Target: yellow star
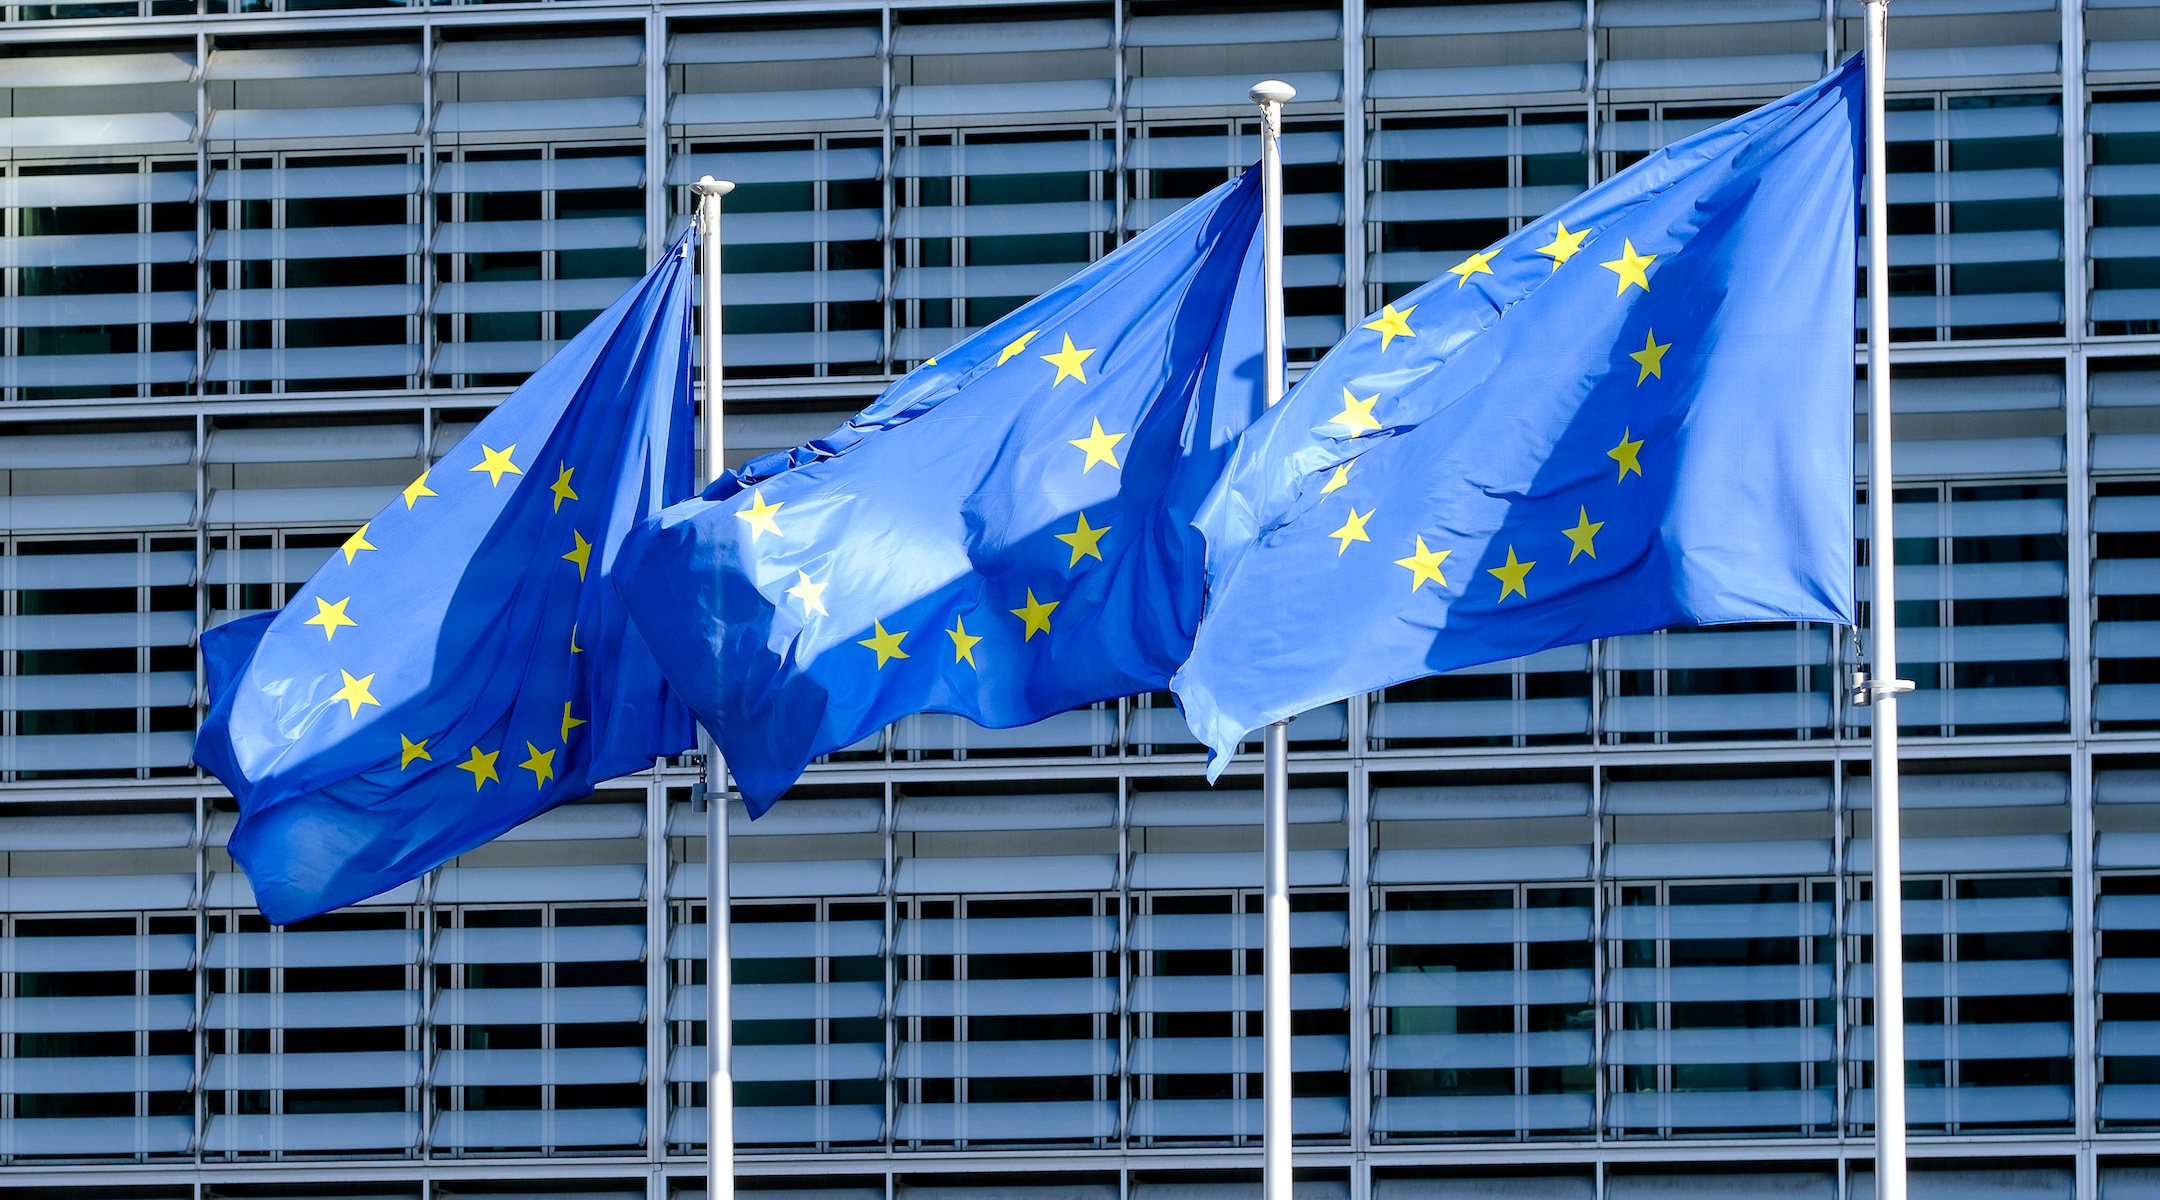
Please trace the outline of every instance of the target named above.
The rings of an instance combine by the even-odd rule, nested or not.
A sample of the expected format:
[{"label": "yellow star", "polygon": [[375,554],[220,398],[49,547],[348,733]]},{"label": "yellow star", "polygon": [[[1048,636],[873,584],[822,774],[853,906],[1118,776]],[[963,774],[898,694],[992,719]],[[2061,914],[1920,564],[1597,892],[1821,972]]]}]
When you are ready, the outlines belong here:
[{"label": "yellow star", "polygon": [[775,515],[787,502],[769,504],[763,499],[761,489],[753,489],[753,504],[747,508],[737,510],[734,515],[750,525],[753,543],[765,532],[771,532],[777,537],[785,536],[775,520]]},{"label": "yellow star", "polygon": [[1623,481],[1631,471],[1639,477],[1642,473],[1638,456],[1643,440],[1630,441],[1628,436],[1631,430],[1624,428],[1623,435],[1619,445],[1608,452],[1608,457],[1619,463],[1619,474],[1616,482]]},{"label": "yellow star", "polygon": [[1499,600],[1503,601],[1510,593],[1521,595],[1527,600],[1524,584],[1528,572],[1536,565],[1535,561],[1518,562],[1514,548],[1510,545],[1507,552],[1507,562],[1503,567],[1488,569],[1488,573],[1503,581],[1503,590]]},{"label": "yellow star", "polygon": [[426,496],[435,496],[439,494],[427,487],[427,480],[432,468],[425,470],[411,483],[402,490],[402,494],[409,511],[413,507],[419,497]]},{"label": "yellow star", "polygon": [[1364,529],[1365,522],[1374,514],[1372,509],[1361,515],[1352,506],[1344,526],[1328,535],[1341,540],[1338,549],[1339,556],[1346,550],[1351,541],[1371,541]]},{"label": "yellow star", "polygon": [[1448,584],[1439,566],[1452,552],[1448,550],[1431,551],[1419,535],[1415,539],[1415,553],[1410,557],[1394,561],[1412,572],[1412,590],[1416,591],[1428,579],[1435,582],[1443,589]]},{"label": "yellow star", "polygon": [[304,622],[311,625],[318,625],[324,628],[326,641],[334,640],[335,629],[341,626],[357,627],[357,623],[346,615],[345,609],[350,596],[333,603],[316,596],[315,601],[318,606],[318,613]]},{"label": "yellow star", "polygon": [[910,656],[900,649],[901,640],[908,635],[908,631],[886,632],[880,622],[874,620],[875,637],[861,640],[857,644],[870,648],[876,653],[878,660],[877,665],[880,670],[892,658],[906,658]]},{"label": "yellow star", "polygon": [[954,643],[955,663],[965,661],[972,667],[979,667],[973,657],[973,647],[984,638],[979,635],[971,635],[965,630],[964,619],[956,614],[956,628],[945,631]]},{"label": "yellow star", "polygon": [[565,499],[576,500],[580,498],[572,488],[570,482],[574,470],[565,463],[560,465],[558,478],[549,489],[555,497],[551,511],[559,512],[560,506]]},{"label": "yellow star", "polygon": [[1088,382],[1083,369],[1084,362],[1095,353],[1096,349],[1076,349],[1069,335],[1064,335],[1063,348],[1060,352],[1038,356],[1043,360],[1052,364],[1058,369],[1052,384],[1053,388],[1069,377],[1078,379],[1083,384]]},{"label": "yellow star", "polygon": [[1378,393],[1362,400],[1357,400],[1346,386],[1343,390],[1344,410],[1330,420],[1330,424],[1338,425],[1350,430],[1349,436],[1356,437],[1368,430],[1375,431],[1381,429],[1381,424],[1372,416],[1372,408],[1379,398]]},{"label": "yellow star", "polygon": [[937,365],[937,361],[935,357],[931,357],[923,362],[920,366],[925,367],[929,367]]},{"label": "yellow star", "polygon": [[1001,366],[1011,358],[1024,351],[1028,344],[1041,331],[1037,330],[1030,330],[1003,348],[996,364]]},{"label": "yellow star", "polygon": [[830,615],[821,598],[822,591],[829,585],[829,580],[824,583],[814,583],[806,573],[798,570],[799,584],[786,590],[785,594],[797,597],[803,605],[805,618],[813,611],[820,615]]},{"label": "yellow star", "polygon": [[1099,546],[1100,538],[1110,530],[1110,525],[1092,529],[1088,524],[1083,510],[1079,515],[1077,527],[1073,533],[1054,535],[1056,539],[1071,546],[1071,557],[1068,567],[1076,566],[1082,557],[1093,557],[1102,562]]},{"label": "yellow star", "polygon": [[458,769],[469,771],[474,776],[476,793],[485,781],[500,782],[495,765],[500,751],[482,753],[476,745],[471,750],[471,756],[468,761],[455,764]]},{"label": "yellow star", "polygon": [[1351,464],[1347,462],[1338,466],[1330,480],[1322,489],[1320,494],[1324,496],[1347,485],[1349,478]]},{"label": "yellow star", "polygon": [[1488,264],[1498,251],[1473,253],[1461,263],[1448,269],[1449,273],[1458,274],[1458,290],[1464,285],[1471,275],[1478,273],[1493,274]]},{"label": "yellow star", "polygon": [[574,718],[571,714],[572,702],[566,700],[563,709],[560,737],[566,744],[571,730],[588,722],[583,719]]},{"label": "yellow star", "polygon": [[1646,332],[1646,341],[1643,350],[1630,353],[1628,357],[1638,362],[1640,369],[1638,377],[1638,386],[1649,377],[1656,376],[1662,379],[1661,366],[1663,354],[1671,348],[1671,344],[1657,344],[1654,339],[1654,330]]},{"label": "yellow star", "polygon": [[1581,244],[1591,231],[1586,230],[1571,232],[1565,228],[1564,222],[1560,221],[1554,241],[1543,247],[1538,248],[1536,252],[1552,257],[1554,271],[1581,249]]},{"label": "yellow star", "polygon": [[573,562],[578,568],[580,580],[585,579],[592,547],[579,531],[573,530],[574,544],[573,550],[561,556],[565,560]]},{"label": "yellow star", "polygon": [[1396,310],[1392,304],[1384,304],[1381,314],[1373,320],[1365,323],[1361,327],[1379,332],[1383,340],[1382,351],[1386,351],[1395,336],[1415,338],[1415,334],[1408,324],[1408,318],[1417,306],[1413,305],[1401,311]]},{"label": "yellow star", "polygon": [[1085,438],[1068,440],[1070,444],[1083,450],[1086,456],[1083,466],[1083,474],[1099,462],[1106,463],[1113,468],[1121,468],[1114,452],[1114,446],[1127,435],[1122,433],[1114,434],[1105,433],[1098,418],[1092,421],[1092,434]]},{"label": "yellow star", "polygon": [[570,651],[574,654],[583,652],[583,648],[577,645],[576,638],[576,633],[577,627],[575,622],[570,637]]},{"label": "yellow star", "polygon": [[401,747],[400,770],[404,771],[415,759],[432,761],[431,755],[427,751],[427,738],[416,743],[400,733]]},{"label": "yellow star", "polygon": [[531,770],[535,775],[536,788],[554,777],[553,759],[557,750],[542,751],[536,746],[528,741],[529,758],[519,765],[524,769]]},{"label": "yellow star", "polygon": [[341,548],[348,564],[352,563],[357,553],[364,550],[373,550],[378,549],[366,540],[365,536],[369,524],[364,525],[342,544]]},{"label": "yellow star", "polygon": [[1649,288],[1645,270],[1659,255],[1640,255],[1634,250],[1631,240],[1624,239],[1623,258],[1599,264],[1605,268],[1614,271],[1619,277],[1616,296],[1622,294],[1630,284],[1638,286],[1647,292]]},{"label": "yellow star", "polygon": [[1027,592],[1027,603],[1025,607],[1008,611],[1022,619],[1025,624],[1024,641],[1030,641],[1037,632],[1046,633],[1050,632],[1050,615],[1058,607],[1060,602],[1045,603],[1038,601],[1030,588]]},{"label": "yellow star", "polygon": [[1573,543],[1568,562],[1573,562],[1578,555],[1588,553],[1594,560],[1596,556],[1593,541],[1595,534],[1602,529],[1604,522],[1593,523],[1588,521],[1586,508],[1579,508],[1579,519],[1576,527],[1562,531]]},{"label": "yellow star", "polygon": [[364,705],[381,706],[369,689],[375,674],[357,678],[341,669],[340,673],[343,678],[343,687],[331,696],[331,700],[343,700],[349,704],[349,717],[357,718],[359,709]]},{"label": "yellow star", "polygon": [[521,469],[514,465],[510,457],[516,449],[515,443],[499,452],[483,444],[484,459],[482,463],[468,469],[473,472],[486,472],[490,474],[492,487],[498,485],[502,476],[506,474],[523,475]]}]

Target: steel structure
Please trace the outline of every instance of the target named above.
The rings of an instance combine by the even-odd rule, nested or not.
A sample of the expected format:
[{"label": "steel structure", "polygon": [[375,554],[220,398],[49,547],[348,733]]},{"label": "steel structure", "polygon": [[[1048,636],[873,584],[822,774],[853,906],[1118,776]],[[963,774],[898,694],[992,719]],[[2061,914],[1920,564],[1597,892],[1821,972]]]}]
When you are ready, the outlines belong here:
[{"label": "steel structure", "polygon": [[[0,737],[0,1187],[95,1197],[682,1193],[703,1190],[704,822],[688,805],[695,765],[666,763],[367,905],[285,932],[263,926],[223,849],[231,802],[185,763],[201,697],[192,640],[206,625],[271,606],[666,245],[703,174],[739,183],[727,202],[728,460],[818,435],[916,363],[1258,158],[1253,80],[1284,79],[1286,344],[1307,360],[1356,319],[1651,149],[1814,78],[1861,44],[1860,6],[1839,0],[1565,0],[1507,5],[604,3],[337,8],[291,0],[123,0],[7,7],[0,463],[7,473]],[[2152,1187],[2160,1130],[2160,311],[2160,9],[2113,0],[1900,0],[1893,6],[1887,194],[1898,473],[1893,497],[1903,776],[1911,1194],[2115,1195]],[[1872,1141],[1868,710],[1851,705],[1852,643],[1840,630],[1784,627],[1627,637],[1407,686],[1305,715],[1289,727],[1293,1121],[1304,1200],[1869,1193]],[[738,1187],[933,1200],[1228,1200],[1260,1194],[1260,746],[1216,792],[1167,698],[1141,695],[1003,734],[917,717],[826,761],[768,819],[732,824]]]}]

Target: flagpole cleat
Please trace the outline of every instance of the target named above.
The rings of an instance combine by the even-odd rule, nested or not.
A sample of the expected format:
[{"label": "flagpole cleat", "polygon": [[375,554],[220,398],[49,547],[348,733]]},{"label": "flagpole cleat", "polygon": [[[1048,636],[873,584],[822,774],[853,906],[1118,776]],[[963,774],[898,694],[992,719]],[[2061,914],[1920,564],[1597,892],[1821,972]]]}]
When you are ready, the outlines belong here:
[{"label": "flagpole cleat", "polygon": [[[690,798],[693,812],[702,813],[708,811],[710,800],[714,794],[710,789],[707,783],[701,780],[692,784],[690,791]],[[740,802],[742,798],[740,791],[726,790],[718,794],[724,803]]]},{"label": "flagpole cleat", "polygon": [[1895,678],[1887,681],[1873,680],[1863,671],[1855,670],[1852,682],[1851,703],[1857,707],[1869,707],[1878,696],[1899,694],[1916,690],[1915,681]]}]

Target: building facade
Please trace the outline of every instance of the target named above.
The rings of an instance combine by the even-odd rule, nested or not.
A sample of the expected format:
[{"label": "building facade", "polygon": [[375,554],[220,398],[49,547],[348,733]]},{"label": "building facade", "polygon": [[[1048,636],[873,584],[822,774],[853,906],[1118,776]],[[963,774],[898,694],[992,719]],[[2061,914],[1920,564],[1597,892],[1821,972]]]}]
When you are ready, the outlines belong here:
[{"label": "building facade", "polygon": [[[689,180],[727,177],[728,462],[825,433],[897,375],[1101,255],[1258,156],[1250,82],[1285,78],[1289,345],[1308,362],[1372,310],[1655,148],[1811,81],[1859,44],[1853,0],[1550,0],[1504,4],[685,0],[423,5],[341,0],[96,0],[4,6],[0,463],[6,483],[0,695],[0,1190],[74,1198],[670,1196],[703,1191],[703,834],[681,765],[661,763],[370,903],[282,931],[265,926],[224,849],[234,804],[187,760],[204,698],[194,639],[214,623],[277,606],[350,533],[636,277],[687,221]],[[1872,1147],[1868,718],[1840,686],[1856,655],[1847,630],[1792,624],[1616,638],[1414,683],[1307,714],[1293,725],[1294,1063],[1302,1200],[1868,1195]],[[2160,1194],[2160,9],[2150,0],[1895,0],[1890,127],[1901,671],[1921,689],[1903,703],[1914,1195],[2120,1199]],[[1258,1195],[1260,825],[1253,762],[1212,791],[1175,707],[1153,694],[1006,731],[917,716],[817,765],[789,799],[734,840],[739,1186],[795,1200],[1240,1200]]]}]

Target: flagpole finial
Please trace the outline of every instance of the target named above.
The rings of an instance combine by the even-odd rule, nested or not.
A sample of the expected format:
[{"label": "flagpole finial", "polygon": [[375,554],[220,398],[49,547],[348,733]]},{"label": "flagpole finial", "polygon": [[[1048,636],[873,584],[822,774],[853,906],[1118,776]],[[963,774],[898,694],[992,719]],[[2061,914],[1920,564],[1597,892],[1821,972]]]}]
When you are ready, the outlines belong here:
[{"label": "flagpole finial", "polygon": [[702,197],[707,195],[724,197],[735,190],[736,185],[733,181],[717,180],[709,174],[704,176],[693,186],[693,190]]},{"label": "flagpole finial", "polygon": [[1249,98],[1256,104],[1285,104],[1296,97],[1296,89],[1285,82],[1269,79],[1255,84],[1248,92]]}]

